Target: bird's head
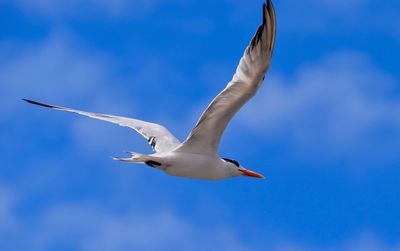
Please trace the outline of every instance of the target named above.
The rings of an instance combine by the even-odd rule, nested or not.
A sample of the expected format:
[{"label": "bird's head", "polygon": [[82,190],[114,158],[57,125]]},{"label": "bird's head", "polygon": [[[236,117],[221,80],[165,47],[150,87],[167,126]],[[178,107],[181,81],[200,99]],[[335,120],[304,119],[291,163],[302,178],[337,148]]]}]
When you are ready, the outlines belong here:
[{"label": "bird's head", "polygon": [[222,158],[223,162],[224,160],[225,162],[230,174],[233,176],[231,177],[245,176],[257,178],[266,178],[262,175],[253,171],[247,170],[236,161],[231,159],[226,158]]}]

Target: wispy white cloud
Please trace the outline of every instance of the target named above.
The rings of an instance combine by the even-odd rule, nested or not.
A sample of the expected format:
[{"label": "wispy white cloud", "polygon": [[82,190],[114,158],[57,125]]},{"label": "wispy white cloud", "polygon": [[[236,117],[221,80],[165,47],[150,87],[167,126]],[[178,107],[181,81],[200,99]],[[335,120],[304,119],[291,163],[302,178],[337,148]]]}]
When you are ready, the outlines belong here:
[{"label": "wispy white cloud", "polygon": [[17,249],[41,250],[42,251],[67,246],[73,249],[88,251],[98,250],[208,250],[248,251],[253,250],[290,251],[338,250],[349,251],[400,251],[400,243],[391,243],[381,238],[372,231],[364,231],[337,242],[323,245],[303,242],[292,236],[266,230],[257,236],[264,236],[265,239],[252,240],[241,238],[237,231],[231,226],[210,223],[205,225],[200,225],[180,215],[172,209],[163,208],[155,210],[149,208],[145,210],[132,209],[116,213],[101,209],[98,205],[85,203],[65,203],[49,205],[38,211],[28,220],[13,208],[23,202],[24,194],[19,194],[2,185],[0,189],[0,196],[2,221],[0,221],[0,248],[4,250]]},{"label": "wispy white cloud", "polygon": [[[147,118],[154,122],[162,123],[167,120],[166,126],[172,125],[172,131],[177,132],[183,125],[172,121],[165,109],[155,107],[150,110],[143,108],[155,101],[149,99],[144,101],[141,106],[133,102],[137,96],[141,96],[145,93],[152,93],[152,96],[160,96],[159,101],[168,102],[169,111],[174,111],[174,107],[179,107],[183,100],[174,94],[183,84],[188,82],[173,66],[154,56],[150,53],[146,53],[146,58],[140,64],[133,66],[130,73],[120,74],[117,68],[119,64],[110,56],[102,52],[89,48],[68,32],[58,30],[50,34],[48,38],[36,43],[8,41],[0,44],[0,50],[4,56],[0,60],[0,104],[0,110],[6,115],[1,118],[8,121],[13,117],[17,115],[19,120],[24,119],[14,113],[23,107],[28,107],[26,103],[21,102],[21,98],[27,98],[54,104],[90,111],[146,119],[140,116],[145,109]],[[140,136],[135,137],[142,142],[134,141],[136,132],[124,128],[120,128],[116,125],[105,125],[106,122],[90,121],[86,118],[76,118],[67,131],[73,136],[75,146],[85,151],[97,153],[115,147],[118,151],[127,150],[144,151],[151,150]],[[186,136],[186,131],[179,136]],[[169,83],[161,86],[158,83]]]},{"label": "wispy white cloud", "polygon": [[[97,250],[198,250],[212,249],[240,251],[253,250],[246,245],[232,229],[224,226],[215,226],[211,229],[199,226],[180,216],[172,210],[153,210],[149,209],[144,211],[130,210],[124,213],[115,214],[102,210],[94,204],[57,204],[48,206],[37,212],[30,220],[26,220],[21,214],[16,212],[13,208],[22,203],[23,194],[13,193],[13,200],[8,194],[10,189],[3,186],[0,189],[0,207],[2,219],[0,223],[1,242],[0,246],[1,250],[19,249],[40,250],[53,250],[58,247],[67,246],[75,249],[88,251]],[[24,239],[23,243],[19,239]]]},{"label": "wispy white cloud", "polygon": [[26,12],[43,17],[54,19],[61,19],[77,17],[86,18],[99,16],[113,19],[117,19],[125,17],[129,17],[135,19],[144,17],[150,14],[158,8],[166,4],[181,4],[186,2],[189,0],[118,0],[111,1],[105,0],[72,0],[68,1],[64,0],[59,1],[47,0],[36,0],[28,1],[18,0],[12,1],[6,0],[2,0],[2,2],[11,2]]},{"label": "wispy white cloud", "polygon": [[0,93],[1,99],[4,104],[0,109],[4,111],[15,109],[15,105],[20,104],[20,98],[38,98],[49,101],[56,100],[60,101],[71,100],[79,101],[90,100],[94,97],[93,93],[107,92],[104,84],[112,78],[112,59],[100,54],[93,52],[76,42],[73,37],[69,34],[61,32],[56,32],[43,42],[33,44],[29,43],[8,43],[2,47],[5,56],[0,59],[0,79],[2,92]]},{"label": "wispy white cloud", "polygon": [[273,231],[265,229],[258,232],[257,239],[242,238],[233,225],[224,225],[224,223],[213,223],[212,218],[208,224],[199,224],[194,221],[179,214],[172,205],[153,208],[149,207],[134,208],[114,211],[105,210],[99,205],[94,203],[70,202],[62,202],[44,205],[40,209],[29,213],[29,217],[24,216],[24,210],[16,211],[30,195],[1,184],[0,189],[0,211],[2,218],[0,222],[0,250],[53,250],[60,247],[69,247],[73,249],[88,251],[98,250],[210,250],[249,251],[253,250],[290,251],[338,250],[349,251],[400,251],[400,243],[387,241],[374,231],[367,229],[361,232],[353,234],[339,241],[328,244],[317,244],[300,240],[292,235],[288,235],[281,231]]},{"label": "wispy white cloud", "polygon": [[364,34],[368,36],[376,33],[388,35],[394,38],[399,38],[399,27],[393,24],[400,22],[399,16],[395,14],[399,6],[399,3],[384,3],[374,0],[358,0],[342,1],[324,0],[320,1],[316,0],[300,1],[291,0],[283,2],[282,6],[281,17],[282,22],[281,29],[286,32],[292,34],[308,34],[310,33],[327,36],[350,33]]},{"label": "wispy white cloud", "polygon": [[[32,107],[21,101],[21,97],[58,105],[65,106],[97,112],[108,113],[114,113],[127,116],[132,115],[137,111],[136,105],[132,102],[133,98],[127,96],[119,88],[123,88],[124,76],[120,76],[116,68],[117,64],[113,58],[99,51],[90,49],[68,32],[57,31],[50,34],[48,38],[36,43],[9,41],[0,44],[0,50],[3,56],[0,60],[0,111],[5,115],[0,119],[8,122],[13,121],[19,126],[23,126],[25,119],[18,111],[24,108],[44,112],[40,109]],[[77,148],[94,151],[103,150],[113,146],[113,141],[125,139],[121,144],[127,146],[129,137],[123,137],[117,133],[119,128],[123,134],[123,129],[117,127],[114,131],[100,122],[98,128],[86,118],[78,118],[69,126],[58,130],[71,135]],[[101,135],[106,136],[103,141],[99,140],[95,145],[90,139],[98,139]],[[49,125],[56,123],[52,120],[53,116],[39,119],[46,119]],[[15,144],[6,140],[3,144],[9,149]],[[67,119],[69,114],[64,114]],[[15,147],[19,150],[18,143]]]},{"label": "wispy white cloud", "polygon": [[15,204],[16,200],[14,191],[13,191],[7,186],[1,183],[0,184],[0,215],[1,219],[0,224],[0,248],[3,249],[2,247],[13,247],[18,248],[14,245],[18,239],[17,235],[24,236],[25,232],[21,229],[20,222],[17,215],[14,213],[15,208]]},{"label": "wispy white cloud", "polygon": [[363,7],[364,7],[370,3],[370,0],[351,0],[347,1],[339,0],[319,0],[321,1],[315,0],[308,0],[310,1],[305,1],[316,6],[320,6],[327,9],[334,10],[343,10],[359,9]]},{"label": "wispy white cloud", "polygon": [[313,14],[318,14],[316,10],[325,12],[327,14],[334,15],[348,13],[353,13],[355,18],[360,12],[364,11],[364,8],[371,4],[372,0],[348,0],[350,1],[339,0],[333,1],[335,0],[307,0],[299,2],[294,0],[284,1],[282,6],[288,10],[295,12],[295,9],[300,14],[301,10],[306,10],[313,11]]},{"label": "wispy white cloud", "polygon": [[[304,35],[329,36],[329,37],[347,34],[359,34],[368,35],[376,33],[389,35],[395,38],[399,38],[399,29],[397,24],[400,20],[398,15],[396,15],[399,4],[398,2],[385,2],[374,0],[351,0],[347,1],[343,0],[306,0],[302,1],[290,0],[285,1],[274,1],[277,14],[278,28],[278,33],[297,37]],[[234,1],[234,5],[229,1],[231,9],[231,18],[235,24],[240,25],[256,16],[260,16],[259,2],[250,3],[245,1]]]},{"label": "wispy white cloud", "polygon": [[362,233],[349,240],[345,241],[342,245],[343,248],[340,250],[349,251],[377,251],[381,250],[390,251],[399,251],[400,249],[400,243],[395,243],[389,244],[384,241],[371,231],[366,230]]},{"label": "wispy white cloud", "polygon": [[274,251],[316,251],[321,250],[334,251],[338,250],[347,251],[383,251],[381,250],[390,251],[400,251],[400,242],[390,243],[385,241],[372,231],[366,230],[349,238],[341,241],[337,243],[333,243],[325,246],[309,244],[298,242],[293,239],[286,239],[275,246]]},{"label": "wispy white cloud", "polygon": [[6,227],[8,227],[14,225],[14,218],[12,212],[12,206],[14,203],[13,193],[8,188],[1,184],[0,189],[0,214],[2,217],[2,223],[0,226],[0,233]]},{"label": "wispy white cloud", "polygon": [[250,250],[242,242],[237,239],[237,235],[229,229],[222,227],[217,227],[213,229],[204,229],[194,225],[171,211],[141,212],[133,212],[123,215],[111,215],[91,206],[71,205],[62,205],[50,209],[43,214],[40,220],[42,231],[35,234],[32,237],[36,250],[47,250],[58,243],[68,243],[78,249],[87,251],[96,250],[162,250],[202,250],[206,249],[231,250]]},{"label": "wispy white cloud", "polygon": [[[328,152],[353,154],[359,151],[365,152],[365,150],[392,148],[400,137],[400,114],[396,111],[400,110],[400,102],[393,96],[391,91],[395,86],[396,81],[394,77],[378,69],[368,57],[359,53],[348,51],[344,51],[326,56],[316,62],[302,66],[291,78],[274,75],[267,77],[265,86],[248,106],[244,107],[244,111],[239,116],[243,125],[267,138],[277,138],[291,142],[301,149],[323,149]],[[379,141],[375,136],[378,130],[390,132],[390,139]]]}]

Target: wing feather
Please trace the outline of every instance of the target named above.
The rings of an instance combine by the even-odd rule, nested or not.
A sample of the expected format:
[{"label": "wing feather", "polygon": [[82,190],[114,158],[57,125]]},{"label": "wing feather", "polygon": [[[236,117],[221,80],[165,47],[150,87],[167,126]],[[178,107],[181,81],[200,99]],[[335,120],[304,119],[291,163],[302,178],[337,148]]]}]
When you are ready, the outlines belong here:
[{"label": "wing feather", "polygon": [[274,45],[276,30],[276,19],[274,9],[271,0],[267,0],[267,4],[263,4],[263,21],[244,53],[233,77],[224,90],[214,99],[203,113],[188,137],[178,150],[196,153],[209,154],[217,154],[220,140],[223,133],[227,125],[232,118],[248,100],[254,96],[264,80],[267,71],[270,65]]},{"label": "wing feather", "polygon": [[97,119],[117,124],[121,126],[129,127],[133,129],[146,138],[149,143],[155,152],[164,152],[172,150],[180,144],[179,140],[174,137],[166,128],[158,124],[148,122],[140,120],[124,117],[112,115],[95,113],[82,111],[69,108],[46,104],[26,99],[22,99],[29,103],[57,110],[66,111],[75,113]]}]

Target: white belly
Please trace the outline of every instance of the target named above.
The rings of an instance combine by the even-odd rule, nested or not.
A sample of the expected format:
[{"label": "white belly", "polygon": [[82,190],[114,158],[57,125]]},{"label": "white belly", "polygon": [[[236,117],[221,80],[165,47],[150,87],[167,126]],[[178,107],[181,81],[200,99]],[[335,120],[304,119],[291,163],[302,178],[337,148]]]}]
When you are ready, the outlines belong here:
[{"label": "white belly", "polygon": [[163,165],[160,169],[164,170],[168,174],[174,176],[198,179],[216,180],[220,179],[227,178],[225,167],[222,162],[218,156],[210,156],[197,154],[177,152],[171,152],[167,154],[167,155],[160,157],[160,161]]}]

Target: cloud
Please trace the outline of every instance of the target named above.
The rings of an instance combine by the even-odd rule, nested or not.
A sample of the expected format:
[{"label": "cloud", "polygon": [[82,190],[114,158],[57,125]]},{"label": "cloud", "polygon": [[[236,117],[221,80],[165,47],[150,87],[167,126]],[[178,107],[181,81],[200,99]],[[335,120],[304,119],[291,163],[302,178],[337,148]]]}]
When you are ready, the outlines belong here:
[{"label": "cloud", "polygon": [[[107,56],[100,52],[89,49],[68,33],[62,32],[54,32],[46,40],[35,43],[21,43],[3,42],[0,46],[0,50],[4,56],[0,59],[0,104],[0,111],[4,114],[1,118],[3,129],[13,127],[15,130],[4,136],[0,145],[4,147],[4,158],[10,160],[19,155],[24,151],[32,152],[29,148],[33,146],[22,141],[23,135],[33,138],[32,134],[38,135],[37,142],[44,140],[50,135],[57,135],[57,140],[62,140],[65,135],[69,135],[68,141],[56,147],[59,154],[64,153],[64,157],[73,148],[77,150],[83,150],[86,154],[102,152],[105,158],[120,151],[130,149],[126,146],[135,143],[129,141],[134,133],[114,125],[106,126],[104,122],[92,121],[88,118],[74,118],[69,124],[63,123],[56,117],[59,115],[66,119],[74,117],[69,114],[48,114],[41,107],[34,107],[23,102],[20,98],[26,98],[59,105],[71,106],[78,109],[85,106],[85,110],[128,115],[135,111],[136,105],[122,93],[117,91],[119,84],[124,83],[114,67],[115,63],[112,57]],[[23,165],[32,168],[32,163],[36,158],[31,156],[29,164]],[[27,130],[27,125],[32,124],[34,120],[35,126]],[[41,181],[46,175],[42,175],[36,178]],[[61,166],[56,160],[53,165]],[[46,174],[50,174],[48,169]]]},{"label": "cloud", "polygon": [[369,4],[370,0],[351,0],[347,1],[339,0],[333,1],[335,0],[319,0],[321,1],[315,0],[309,0],[310,4],[317,6],[321,6],[323,8],[332,10],[344,10],[359,9]]},{"label": "cloud", "polygon": [[3,245],[12,247],[17,240],[18,240],[17,235],[24,236],[25,232],[21,231],[20,224],[18,217],[14,214],[16,198],[15,197],[15,193],[7,186],[1,183],[0,184],[0,215],[1,219],[0,224],[0,250]]},{"label": "cloud", "polygon": [[69,34],[61,32],[55,32],[44,41],[35,44],[29,43],[20,43],[4,42],[0,50],[5,53],[0,61],[0,81],[2,84],[1,98],[5,105],[0,108],[4,111],[15,109],[21,98],[39,98],[44,101],[58,100],[60,102],[67,100],[76,100],[87,101],[92,100],[94,93],[106,92],[105,83],[113,78],[112,73],[111,59],[99,54],[97,54],[82,46]]},{"label": "cloud", "polygon": [[[26,98],[89,111],[146,119],[169,126],[176,133],[183,123],[176,123],[172,120],[173,114],[169,114],[163,109],[143,109],[154,102],[142,93],[151,93],[153,97],[157,96],[163,102],[168,102],[171,111],[175,111],[184,102],[176,92],[189,81],[178,73],[174,66],[151,54],[146,52],[146,58],[136,65],[129,65],[130,73],[119,73],[119,65],[112,56],[88,47],[68,32],[57,30],[41,41],[33,43],[29,42],[3,41],[0,45],[0,51],[3,56],[0,60],[0,104],[0,111],[8,116],[2,116],[1,120],[9,122],[13,120],[22,126],[29,117],[21,117],[18,112],[23,108],[44,113],[37,107],[29,106],[20,99]],[[93,152],[97,154],[101,151],[108,150],[108,154],[120,154],[120,151],[129,149],[137,151],[149,152],[150,148],[143,139],[132,130],[103,122],[74,115],[73,125],[64,128],[63,133],[71,133],[73,137],[75,146],[86,152]],[[45,121],[49,126],[56,125],[57,121]],[[142,107],[131,100],[142,100]],[[6,139],[8,149],[11,143]],[[16,144],[16,152],[21,151]],[[169,84],[159,86],[161,82]],[[62,114],[67,118],[72,115]],[[137,141],[132,141],[136,137]]]},{"label": "cloud", "polygon": [[366,230],[358,234],[356,234],[348,239],[343,240],[338,243],[333,243],[325,246],[319,245],[306,244],[298,242],[292,239],[286,239],[285,242],[281,242],[272,250],[277,251],[315,251],[322,250],[333,251],[337,250],[348,251],[379,251],[383,250],[388,251],[400,251],[400,243],[390,243],[383,240],[377,235],[370,231]]},{"label": "cloud", "polygon": [[[306,0],[301,2],[290,0],[283,3],[283,6],[290,9],[294,11],[295,8],[300,8],[304,10],[310,10],[314,11],[317,9],[325,12],[331,14],[340,14],[353,12],[354,15],[364,10],[364,8],[371,4],[371,0],[351,0],[347,1],[343,0],[319,0],[321,1],[315,0]],[[316,14],[318,13],[313,13]]]},{"label": "cloud", "polygon": [[[400,34],[398,24],[400,20],[398,15],[396,14],[399,7],[399,2],[385,2],[374,0],[351,0],[347,1],[343,0],[305,0],[301,1],[293,0],[286,1],[274,1],[274,5],[277,13],[278,33],[278,37],[280,34],[298,39],[306,37],[308,40],[310,35],[326,38],[327,37],[337,37],[342,43],[346,43],[346,40],[342,41],[347,36],[354,37],[354,34],[361,34],[368,37],[376,35],[375,33],[388,35],[398,39]],[[228,1],[232,10],[230,14],[232,22],[240,26],[248,20],[254,22],[254,17],[259,17],[260,13],[259,2],[233,1]]]},{"label": "cloud", "polygon": [[94,208],[78,206],[67,206],[55,207],[48,212],[43,219],[43,229],[47,234],[42,233],[32,239],[38,240],[38,250],[45,250],[57,243],[66,243],[71,242],[77,249],[89,251],[92,250],[165,250],[200,250],[209,249],[215,247],[219,250],[246,250],[241,243],[236,240],[236,236],[229,231],[223,228],[209,229],[209,230],[198,228],[170,211],[146,212],[132,212],[127,215],[110,215]]},{"label": "cloud", "polygon": [[[325,245],[318,245],[298,241],[283,234],[271,233],[259,233],[259,236],[268,236],[266,240],[258,240],[252,243],[248,240],[242,240],[233,228],[220,225],[215,226],[211,223],[206,227],[198,225],[170,210],[154,210],[138,211],[132,210],[126,213],[113,214],[102,210],[93,205],[77,204],[59,204],[42,210],[34,221],[36,225],[31,225],[19,218],[21,224],[14,237],[24,236],[24,242],[20,242],[18,247],[23,249],[29,247],[30,250],[52,250],[56,248],[69,247],[75,249],[87,251],[100,250],[180,250],[221,250],[238,251],[265,250],[266,246],[270,251],[311,251],[315,250],[374,251],[386,250],[391,251],[398,251],[400,247],[398,243],[391,244],[384,241],[372,232],[367,231],[350,237],[339,242]],[[0,247],[7,249],[9,244],[16,245],[13,243],[1,242]]]},{"label": "cloud", "polygon": [[63,0],[59,1],[47,0],[33,0],[28,2],[21,0],[17,0],[13,1],[3,0],[3,2],[11,2],[21,9],[25,12],[52,19],[63,19],[77,17],[83,18],[83,19],[97,16],[106,17],[112,19],[118,19],[124,17],[130,17],[134,19],[142,18],[150,14],[158,8],[166,4],[180,4],[185,2],[188,0],[116,0],[112,1],[102,0]]},{"label": "cloud", "polygon": [[343,248],[340,250],[349,251],[377,251],[381,250],[390,251],[399,251],[400,249],[400,243],[391,244],[387,243],[386,243],[375,234],[370,231],[366,231],[351,239],[347,241],[342,244]]},{"label": "cloud", "polygon": [[[376,0],[352,0],[346,1],[320,0],[307,0],[303,1],[290,0],[286,1],[275,1],[279,26],[279,31],[291,35],[308,34],[325,35],[340,34],[357,31],[359,33],[369,34],[374,32],[385,33],[399,39],[400,32],[397,24],[399,20],[396,10],[398,3],[383,3]],[[101,0],[72,0],[68,1],[36,0],[29,1],[17,0],[0,0],[0,2],[14,5],[29,15],[58,22],[52,24],[66,21],[87,20],[93,20],[100,17],[107,22],[124,19],[141,20],[149,17],[164,7],[174,6],[178,10],[182,10],[181,7],[194,6],[192,0],[117,0],[113,1]],[[229,11],[230,19],[236,26],[241,26],[249,20],[254,21],[253,17],[260,17],[260,2],[232,1],[221,0],[225,5],[225,10]],[[208,20],[186,20],[177,19],[171,21],[172,25],[184,30],[191,30],[196,33],[206,33],[212,31],[216,25]]]},{"label": "cloud", "polygon": [[1,185],[0,188],[0,214],[2,217],[2,219],[0,227],[0,233],[7,226],[13,225],[14,219],[13,220],[12,209],[12,205],[14,204],[13,195],[11,191],[3,185]]},{"label": "cloud", "polygon": [[[304,150],[323,151],[339,154],[348,154],[363,153],[373,150],[379,153],[381,149],[392,148],[400,138],[400,114],[396,111],[400,110],[400,102],[393,95],[396,81],[394,77],[378,69],[366,55],[350,51],[343,51],[334,54],[328,55],[313,63],[304,65],[290,78],[274,75],[267,77],[265,86],[248,106],[244,106],[244,111],[239,115],[242,125],[266,138],[284,140]],[[387,132],[391,136],[379,135],[380,132]]]},{"label": "cloud", "polygon": [[388,35],[398,39],[399,37],[399,30],[398,26],[394,25],[400,21],[396,11],[399,7],[399,3],[384,3],[374,0],[353,0],[347,1],[321,0],[323,1],[314,0],[300,1],[290,0],[282,3],[281,8],[281,29],[288,34],[311,34],[327,36],[338,36],[342,37],[348,34],[354,37],[354,33],[361,34],[365,36],[376,36],[376,33]]},{"label": "cloud", "polygon": [[[33,221],[34,225],[24,221],[18,214],[13,215],[19,220],[20,226],[16,232],[13,241],[23,236],[24,242],[16,243],[4,242],[0,244],[1,249],[8,249],[16,246],[22,249],[27,248],[31,250],[51,250],[67,246],[75,249],[87,251],[98,250],[201,250],[209,249],[215,250],[228,250],[237,251],[252,250],[239,239],[237,234],[231,229],[221,226],[206,229],[196,225],[169,210],[148,210],[140,212],[132,211],[125,213],[113,214],[102,210],[93,205],[59,204],[41,210]],[[4,226],[6,222],[2,221],[0,226]]]},{"label": "cloud", "polygon": [[373,231],[365,230],[333,243],[319,244],[305,242],[279,231],[263,230],[257,230],[257,239],[243,238],[232,224],[227,225],[222,222],[216,223],[211,220],[205,224],[201,224],[175,211],[171,205],[135,208],[126,208],[122,210],[104,210],[100,205],[86,202],[55,202],[40,206],[39,210],[30,210],[28,214],[25,210],[15,210],[22,207],[26,203],[27,195],[2,184],[0,188],[0,211],[2,218],[0,222],[0,250],[53,250],[67,247],[72,249],[88,251],[97,250],[195,250],[207,250],[254,251],[258,250],[287,251],[341,250],[346,251],[396,251],[400,250],[400,243],[386,241]]}]

